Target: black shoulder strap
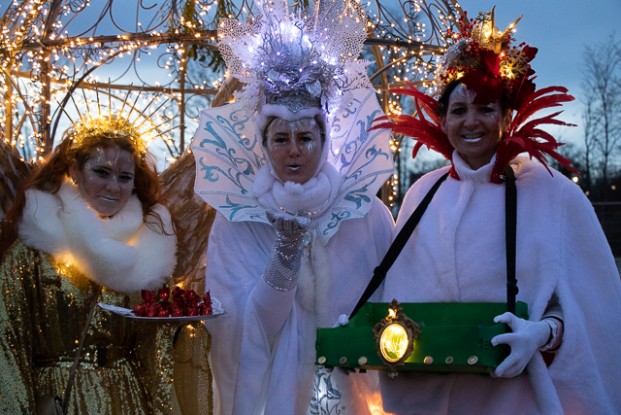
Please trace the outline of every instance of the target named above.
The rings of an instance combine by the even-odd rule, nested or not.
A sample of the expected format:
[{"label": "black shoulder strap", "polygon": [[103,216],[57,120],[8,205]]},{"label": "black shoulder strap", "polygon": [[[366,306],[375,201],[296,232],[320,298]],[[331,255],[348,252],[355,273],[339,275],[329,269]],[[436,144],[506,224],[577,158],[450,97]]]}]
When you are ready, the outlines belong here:
[{"label": "black shoulder strap", "polygon": [[506,283],[507,297],[507,310],[515,315],[516,299],[518,289],[516,275],[516,238],[517,194],[515,180],[516,180],[514,172],[510,165],[506,167],[504,176],[506,189],[505,194],[505,208],[506,216],[505,220],[506,226],[506,265],[507,279]]},{"label": "black shoulder strap", "polygon": [[349,317],[351,319],[368,300],[377,289],[385,278],[386,274],[397,258],[417,225],[440,185],[447,177],[448,173],[442,175],[429,191],[421,202],[414,211],[394,240],[388,250],[380,264],[374,270],[373,276],[364,292]]},{"label": "black shoulder strap", "polygon": [[[440,185],[447,178],[448,172],[440,177],[417,207],[398,234],[388,250],[381,263],[375,268],[373,276],[364,292],[349,317],[351,319],[368,300],[381,284],[390,268],[402,250],[421,218]],[[506,264],[507,278],[506,282],[507,298],[507,311],[515,314],[515,307],[518,290],[515,268],[516,264],[516,228],[517,194],[515,182],[515,175],[512,168],[507,166],[504,176],[506,189],[505,193],[506,229]]]}]

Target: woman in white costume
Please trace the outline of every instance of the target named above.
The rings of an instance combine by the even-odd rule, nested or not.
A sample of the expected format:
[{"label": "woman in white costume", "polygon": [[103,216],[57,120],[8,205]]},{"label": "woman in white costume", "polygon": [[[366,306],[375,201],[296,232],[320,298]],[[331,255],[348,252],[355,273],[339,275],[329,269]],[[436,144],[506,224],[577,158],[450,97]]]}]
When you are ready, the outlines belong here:
[{"label": "woman in white costume", "polygon": [[375,195],[393,170],[388,129],[369,132],[370,122],[382,114],[362,63],[357,62],[365,35],[365,16],[357,2],[326,2],[312,15],[290,14],[280,2],[262,10],[262,15],[249,25],[230,21],[220,27],[220,44],[230,73],[247,84],[233,104],[204,111],[192,147],[197,163],[196,192],[219,212],[212,227],[207,255],[206,288],[220,300],[227,314],[206,324],[212,336],[211,362],[218,391],[220,414],[369,414],[381,411],[376,373],[329,372],[315,367],[315,329],[335,326],[340,316],[351,311],[388,246],[394,225],[390,212]]},{"label": "woman in white costume", "polygon": [[532,121],[527,119],[536,111],[573,99],[559,86],[536,91],[530,65],[536,50],[526,45],[512,46],[512,31],[501,32],[494,28],[493,13],[462,21],[456,44],[449,48],[437,74],[441,95],[438,102],[413,88],[409,90],[429,117],[400,117],[389,122],[396,132],[407,131],[419,142],[444,155],[451,164],[423,176],[408,191],[396,222],[399,230],[434,183],[448,172],[413,234],[386,277],[382,300],[405,302],[502,302],[506,300],[505,181],[513,173],[517,190],[516,272],[518,292],[516,298],[529,304],[528,321],[507,312],[494,319],[508,324],[512,332],[493,337],[492,345],[509,344],[511,352],[492,375],[400,373],[395,379],[381,377],[384,409],[400,414],[607,414],[621,413],[621,361],[615,354],[621,347],[621,286],[611,251],[590,203],[576,184],[545,164],[545,154],[554,157],[567,168],[568,162],[554,151],[560,144],[538,127],[542,124],[564,124],[553,115]]}]

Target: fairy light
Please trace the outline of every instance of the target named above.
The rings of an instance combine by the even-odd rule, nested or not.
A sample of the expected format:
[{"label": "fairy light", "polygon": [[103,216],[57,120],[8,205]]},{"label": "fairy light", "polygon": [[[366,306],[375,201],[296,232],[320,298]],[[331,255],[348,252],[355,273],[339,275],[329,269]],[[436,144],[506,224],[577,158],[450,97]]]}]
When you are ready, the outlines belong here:
[{"label": "fairy light", "polygon": [[[45,0],[14,0],[0,20],[0,98],[0,129],[11,135],[5,139],[15,145],[33,148],[36,158],[43,156],[45,135],[37,118],[42,106],[49,106],[48,121],[53,124],[58,116],[64,118],[62,111],[55,111],[75,81],[90,71],[83,84],[101,84],[96,74],[105,73],[110,64],[126,66],[125,73],[168,96],[181,81],[181,76],[186,76],[185,84],[197,91],[214,91],[224,83],[224,76],[188,78],[185,72],[191,63],[187,42],[197,41],[204,45],[214,45],[217,41],[213,24],[217,2],[210,0],[188,0],[183,13],[171,14],[168,1],[157,13],[163,18],[161,22],[138,15],[133,29],[117,33],[99,33],[106,25],[97,23],[76,36],[71,21],[79,21],[74,3],[63,3],[44,40],[44,24],[50,12],[50,3]],[[455,24],[456,18],[448,3],[455,5],[453,0],[398,2],[402,9],[401,13],[393,14],[379,0],[361,2],[370,18],[368,28],[373,38],[381,41],[377,48],[384,64],[389,66],[386,80],[377,89],[391,88],[396,82],[408,81],[429,89],[435,65],[435,56],[444,50],[427,46],[446,46],[445,31]],[[137,73],[135,62],[143,68],[156,69],[166,72],[150,83]],[[384,103],[386,112],[401,113],[404,105],[393,96]],[[239,11],[228,10],[229,17],[244,18],[249,15],[245,2]],[[95,6],[88,1],[81,4],[77,13],[91,11]],[[397,176],[390,179],[392,189],[391,194],[395,194],[399,181]],[[161,141],[171,143],[173,135],[166,135]],[[393,152],[399,154],[399,143],[395,140]],[[51,91],[45,92],[45,81],[51,84]],[[111,80],[123,85],[122,76]],[[165,130],[173,126],[174,122],[160,129]],[[11,74],[12,82],[8,82],[7,74]],[[162,122],[172,119],[169,114]],[[140,101],[136,105],[149,105]],[[100,77],[109,80],[109,75]]]}]

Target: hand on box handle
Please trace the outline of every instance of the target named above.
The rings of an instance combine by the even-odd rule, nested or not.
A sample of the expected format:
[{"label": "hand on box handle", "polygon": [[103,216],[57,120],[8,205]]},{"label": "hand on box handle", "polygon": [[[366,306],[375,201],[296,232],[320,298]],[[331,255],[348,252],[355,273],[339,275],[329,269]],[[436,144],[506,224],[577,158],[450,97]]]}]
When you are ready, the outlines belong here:
[{"label": "hand on box handle", "polygon": [[510,346],[511,350],[506,359],[495,369],[494,376],[510,378],[519,375],[524,369],[536,352],[548,342],[551,336],[551,326],[544,320],[537,322],[522,319],[509,312],[507,312],[493,318],[495,323],[505,323],[511,328],[512,332],[498,335],[491,339],[492,345],[506,344]]}]

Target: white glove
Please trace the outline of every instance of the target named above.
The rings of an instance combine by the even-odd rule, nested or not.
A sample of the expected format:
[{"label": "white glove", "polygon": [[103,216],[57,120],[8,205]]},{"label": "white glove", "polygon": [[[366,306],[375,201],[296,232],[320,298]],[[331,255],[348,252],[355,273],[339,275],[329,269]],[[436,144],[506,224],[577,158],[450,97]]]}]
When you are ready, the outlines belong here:
[{"label": "white glove", "polygon": [[303,217],[299,217],[281,213],[266,212],[266,215],[276,232],[277,236],[273,246],[272,255],[264,274],[264,278],[267,283],[274,288],[280,291],[290,291],[296,284],[300,266],[305,234],[310,223],[310,219]]},{"label": "white glove", "polygon": [[336,325],[333,327],[337,327],[346,326],[349,322],[349,316],[346,314],[340,314],[337,319]]},{"label": "white glove", "polygon": [[500,365],[495,369],[494,376],[499,377],[511,378],[520,374],[538,350],[547,343],[550,333],[550,326],[544,321],[535,322],[522,319],[509,312],[506,312],[494,318],[494,322],[499,323],[506,323],[511,328],[512,332],[498,335],[491,339],[492,345],[506,344],[510,346],[511,352]]}]

